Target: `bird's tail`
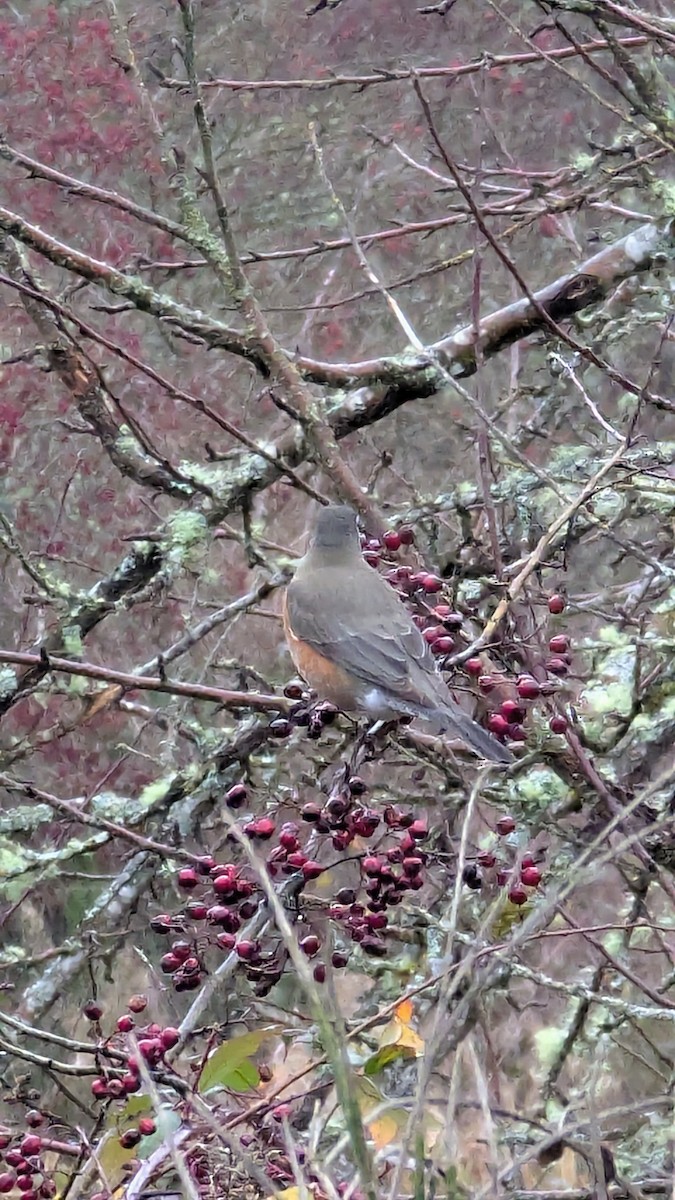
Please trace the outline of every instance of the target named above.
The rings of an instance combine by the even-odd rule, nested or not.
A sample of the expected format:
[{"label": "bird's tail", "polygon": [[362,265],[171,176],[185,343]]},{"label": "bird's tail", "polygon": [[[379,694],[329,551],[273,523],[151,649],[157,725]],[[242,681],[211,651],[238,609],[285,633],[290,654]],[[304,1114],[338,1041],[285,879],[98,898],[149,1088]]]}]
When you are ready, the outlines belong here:
[{"label": "bird's tail", "polygon": [[456,705],[451,709],[446,707],[422,714],[440,733],[455,734],[480,756],[492,762],[506,764],[514,762],[513,754],[499,741],[465,713]]}]

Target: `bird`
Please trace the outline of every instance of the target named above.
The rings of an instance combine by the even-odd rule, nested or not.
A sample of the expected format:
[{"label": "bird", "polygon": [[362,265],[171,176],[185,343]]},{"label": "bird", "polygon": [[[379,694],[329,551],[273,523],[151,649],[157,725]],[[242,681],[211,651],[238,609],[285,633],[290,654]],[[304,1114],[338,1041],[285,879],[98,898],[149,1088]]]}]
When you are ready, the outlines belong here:
[{"label": "bird", "polygon": [[462,739],[476,754],[494,763],[508,764],[514,760],[510,750],[467,715],[449,691],[431,651],[404,604],[383,577],[363,560],[355,510],[346,505],[327,505],[318,511],[307,550],[285,591],[283,603],[284,634],[296,670],[313,691],[345,713],[362,715],[377,723],[409,716],[422,718],[431,723],[438,734],[448,733]]}]

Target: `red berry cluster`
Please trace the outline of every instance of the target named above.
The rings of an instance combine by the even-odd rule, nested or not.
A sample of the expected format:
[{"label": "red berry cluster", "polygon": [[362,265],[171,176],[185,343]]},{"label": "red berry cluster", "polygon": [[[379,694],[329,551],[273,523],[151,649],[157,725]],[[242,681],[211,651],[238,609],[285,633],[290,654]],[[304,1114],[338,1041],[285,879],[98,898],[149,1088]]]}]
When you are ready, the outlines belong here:
[{"label": "red berry cluster", "polygon": [[497,886],[507,888],[509,902],[520,907],[528,901],[530,894],[526,889],[533,889],[538,887],[542,879],[542,874],[533,854],[529,852],[514,856],[510,847],[502,841],[516,831],[516,821],[509,815],[504,815],[498,819],[495,825],[496,838],[493,847],[479,851],[474,861],[467,864],[464,871],[464,882],[471,890],[480,890],[485,879],[493,879]]},{"label": "red berry cluster", "polygon": [[[91,1084],[92,1095],[97,1099],[120,1099],[141,1089],[140,1058],[151,1068],[157,1067],[163,1060],[166,1053],[180,1042],[180,1033],[176,1028],[168,1026],[163,1027],[153,1022],[138,1026],[133,1017],[145,1011],[148,1002],[145,996],[133,995],[127,1003],[128,1011],[117,1017],[115,1031],[107,1040],[106,1045],[123,1052],[125,1056],[123,1073],[102,1074],[94,1078]],[[100,1006],[90,1003],[83,1008],[84,1015],[98,1022],[103,1014]],[[133,1032],[137,1040],[138,1055],[133,1051],[127,1054],[128,1040],[125,1036]],[[94,1019],[90,1015],[93,1007],[99,1013]]]},{"label": "red berry cluster", "polygon": [[[23,1200],[49,1200],[56,1195],[57,1189],[56,1183],[48,1176],[42,1156],[48,1147],[41,1133],[12,1131],[6,1128],[0,1128],[0,1193],[8,1193],[16,1190],[21,1193]],[[43,1125],[45,1118],[38,1110],[29,1110],[25,1115],[25,1123],[29,1131],[35,1131]]]}]

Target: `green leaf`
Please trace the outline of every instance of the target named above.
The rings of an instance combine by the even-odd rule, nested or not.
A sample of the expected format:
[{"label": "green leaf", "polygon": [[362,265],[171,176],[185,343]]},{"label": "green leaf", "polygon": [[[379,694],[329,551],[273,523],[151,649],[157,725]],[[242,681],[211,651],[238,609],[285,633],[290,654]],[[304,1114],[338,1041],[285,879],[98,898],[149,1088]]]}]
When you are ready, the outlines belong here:
[{"label": "green leaf", "polygon": [[236,1037],[222,1043],[207,1060],[200,1077],[198,1087],[199,1093],[204,1093],[215,1087],[221,1087],[236,1091],[244,1091],[256,1086],[261,1081],[256,1067],[250,1056],[256,1053],[262,1043],[277,1027],[268,1027]]},{"label": "green leaf", "polygon": [[414,1051],[404,1045],[393,1043],[382,1047],[367,1059],[363,1066],[363,1071],[366,1076],[372,1077],[379,1073],[387,1066],[398,1059],[415,1057]]}]

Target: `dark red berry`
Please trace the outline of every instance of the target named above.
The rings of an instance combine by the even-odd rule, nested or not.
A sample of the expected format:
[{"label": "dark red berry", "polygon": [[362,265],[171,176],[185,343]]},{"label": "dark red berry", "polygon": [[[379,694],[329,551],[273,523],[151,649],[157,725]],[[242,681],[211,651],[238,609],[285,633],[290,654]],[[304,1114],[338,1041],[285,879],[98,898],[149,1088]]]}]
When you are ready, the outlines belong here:
[{"label": "dark red berry", "polygon": [[341,951],[334,951],[331,957],[332,966],[337,969],[346,967],[349,961],[349,956]]},{"label": "dark red berry", "polygon": [[161,1030],[159,1037],[162,1045],[165,1050],[168,1050],[177,1045],[180,1040],[180,1031],[174,1027],[168,1026]]},{"label": "dark red berry", "polygon": [[320,951],[320,940],[316,935],[311,934],[304,937],[299,943],[300,948],[306,956],[310,958],[315,956]]},{"label": "dark red berry", "polygon": [[522,725],[515,723],[509,723],[507,731],[507,736],[510,740],[518,742],[524,742],[527,738],[527,734]]},{"label": "dark red berry", "polygon": [[481,659],[478,657],[471,657],[464,664],[465,671],[470,675],[479,676],[483,673],[483,665]]},{"label": "dark red berry", "polygon": [[286,1120],[288,1120],[291,1114],[291,1106],[283,1103],[278,1105],[271,1111],[271,1115],[274,1120],[280,1123]]},{"label": "dark red berry", "polygon": [[423,591],[428,594],[434,594],[442,590],[443,586],[443,581],[439,577],[432,574],[428,574],[423,577],[422,584]]},{"label": "dark red berry", "polygon": [[541,689],[539,683],[532,676],[522,675],[517,678],[516,685],[517,691],[520,698],[526,700],[534,700],[540,695]]},{"label": "dark red berry", "polygon": [[368,790],[368,786],[361,777],[354,775],[348,781],[348,788],[351,795],[356,797],[364,794]]},{"label": "dark red berry", "polygon": [[568,726],[566,718],[560,715],[556,715],[549,720],[549,727],[552,732],[556,734],[564,734]]},{"label": "dark red berry", "polygon": [[6,1193],[11,1191],[14,1187],[16,1183],[16,1175],[12,1172],[4,1172],[0,1174],[0,1193]]},{"label": "dark red berry", "polygon": [[284,718],[280,718],[272,721],[268,727],[269,731],[272,736],[280,739],[288,737],[293,732],[293,726],[291,722]]},{"label": "dark red berry", "polygon": [[547,661],[545,665],[547,670],[550,674],[562,676],[568,673],[569,667],[567,662],[558,656]]},{"label": "dark red berry", "polygon": [[433,642],[432,649],[433,653],[439,655],[447,654],[451,653],[455,646],[454,640],[447,634],[438,638]]},{"label": "dark red berry", "polygon": [[326,967],[322,962],[315,965],[313,972],[313,977],[316,982],[320,984],[324,983],[326,978]]},{"label": "dark red berry", "polygon": [[516,823],[512,816],[506,815],[498,819],[495,827],[497,833],[501,836],[505,836],[513,832],[516,827]]},{"label": "dark red berry", "polygon": [[302,873],[305,879],[309,880],[317,878],[324,872],[325,868],[317,862],[312,860],[307,860],[302,867]]},{"label": "dark red berry", "polygon": [[131,1016],[124,1014],[117,1019],[117,1028],[120,1033],[129,1033],[134,1027],[134,1022]]},{"label": "dark red berry", "polygon": [[563,596],[559,594],[554,594],[549,597],[548,602],[548,606],[549,612],[555,615],[559,615],[565,610],[566,602]]},{"label": "dark red berry", "polygon": [[37,1128],[44,1124],[45,1118],[42,1112],[35,1109],[31,1109],[26,1112],[24,1119],[27,1125],[31,1128]]},{"label": "dark red berry", "polygon": [[148,1002],[147,997],[141,994],[134,994],[128,1001],[127,1006],[131,1012],[138,1014],[146,1009]]},{"label": "dark red berry", "polygon": [[494,734],[505,736],[508,731],[509,725],[508,718],[501,713],[493,713],[488,717],[487,724],[488,730]]},{"label": "dark red berry", "polygon": [[386,549],[392,552],[397,552],[402,544],[402,540],[400,534],[394,530],[385,534],[382,539],[382,543]]},{"label": "dark red berry", "polygon": [[161,1042],[156,1038],[148,1038],[139,1040],[138,1048],[141,1055],[149,1064],[156,1064],[161,1057],[163,1049]]},{"label": "dark red berry", "polygon": [[521,871],[521,880],[522,884],[528,887],[536,887],[541,881],[541,874],[539,870],[536,866],[526,866]]},{"label": "dark red berry", "polygon": [[399,528],[398,533],[401,544],[406,546],[414,544],[415,539],[414,530],[409,526],[405,526],[405,525]]},{"label": "dark red berry", "polygon": [[477,856],[477,863],[482,867],[486,869],[494,867],[496,862],[496,856],[490,851],[481,851]]},{"label": "dark red berry", "polygon": [[182,960],[177,956],[171,952],[167,952],[160,960],[160,968],[163,973],[172,974],[180,968]]},{"label": "dark red berry", "polygon": [[95,1098],[102,1098],[108,1095],[108,1088],[107,1081],[102,1077],[96,1077],[91,1084],[91,1091]]},{"label": "dark red berry", "polygon": [[383,863],[381,859],[373,855],[367,855],[362,861],[362,869],[364,873],[369,876],[379,876],[382,870]]},{"label": "dark red berry", "polygon": [[24,1195],[32,1190],[33,1183],[31,1174],[19,1174],[16,1179],[16,1186]]},{"label": "dark red berry", "polygon": [[235,950],[239,958],[245,961],[251,961],[257,957],[259,953],[259,946],[257,942],[245,939],[240,939],[235,946]]},{"label": "dark red berry", "polygon": [[512,699],[505,699],[501,705],[501,714],[511,723],[520,723],[525,717],[525,711],[522,706]]},{"label": "dark red berry", "polygon": [[121,1077],[120,1083],[121,1081],[125,1094],[130,1094],[139,1091],[141,1088],[141,1082],[137,1075],[127,1073]]},{"label": "dark red berry", "polygon": [[29,1157],[40,1153],[42,1146],[42,1138],[37,1134],[27,1134],[20,1143],[20,1150],[24,1157]]},{"label": "dark red berry", "polygon": [[119,1138],[120,1145],[125,1149],[131,1149],[139,1143],[141,1139],[141,1134],[137,1128],[132,1128],[125,1131]]},{"label": "dark red berry", "polygon": [[237,783],[230,788],[226,793],[225,798],[226,803],[229,808],[235,809],[239,807],[246,801],[248,793],[246,786],[242,783]]},{"label": "dark red berry", "polygon": [[216,938],[216,944],[222,949],[228,952],[233,949],[236,943],[236,938],[234,934],[226,931],[221,931]]},{"label": "dark red berry", "polygon": [[301,684],[295,681],[292,681],[284,686],[283,692],[286,697],[293,700],[301,700],[304,694],[304,690]]},{"label": "dark red berry", "polygon": [[143,1136],[149,1136],[156,1132],[156,1124],[153,1118],[145,1116],[147,1117],[141,1117],[138,1122],[138,1127],[139,1133]]},{"label": "dark red berry", "polygon": [[178,886],[184,889],[189,890],[197,886],[198,878],[196,871],[193,867],[186,867],[179,870],[177,878]]},{"label": "dark red berry", "polygon": [[520,906],[526,903],[528,899],[528,895],[522,886],[516,884],[509,889],[508,898],[512,904]]},{"label": "dark red berry", "polygon": [[415,841],[422,840],[428,836],[428,828],[426,820],[422,819],[416,819],[410,826],[408,831],[411,838]]},{"label": "dark red berry", "polygon": [[96,1001],[90,1000],[83,1007],[83,1013],[86,1018],[92,1021],[99,1021],[103,1013],[103,1009]]}]

